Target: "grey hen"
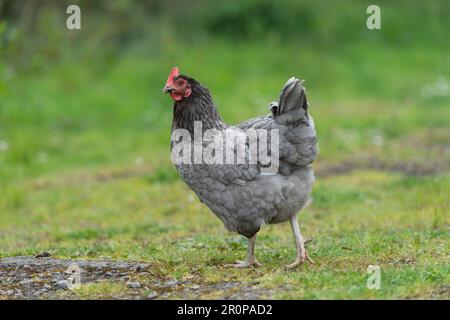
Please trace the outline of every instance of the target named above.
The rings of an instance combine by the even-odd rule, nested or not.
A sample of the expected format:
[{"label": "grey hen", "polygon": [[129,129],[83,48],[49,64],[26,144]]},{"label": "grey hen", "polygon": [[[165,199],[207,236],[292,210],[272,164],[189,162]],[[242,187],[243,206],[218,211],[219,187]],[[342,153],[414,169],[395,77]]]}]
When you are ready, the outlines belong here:
[{"label": "grey hen", "polygon": [[[162,92],[170,94],[175,102],[173,114],[172,133],[172,155],[177,154],[180,158],[184,154],[189,161],[174,160],[175,165],[183,180],[224,224],[227,229],[240,234],[248,238],[248,250],[246,260],[233,265],[237,267],[245,267],[258,264],[254,255],[254,248],[257,233],[263,224],[272,224],[290,221],[297,248],[297,259],[288,267],[293,267],[304,261],[313,262],[306,252],[304,239],[301,234],[297,218],[297,213],[309,203],[312,186],[315,179],[311,165],[318,153],[317,140],[313,119],[308,113],[308,105],[305,89],[302,82],[295,78],[288,79],[280,94],[279,102],[274,102],[269,105],[272,114],[252,119],[236,126],[229,126],[223,122],[215,106],[208,89],[190,77],[179,74],[178,68],[174,67]],[[208,163],[202,162],[202,154],[195,160],[197,138],[188,139],[182,134],[187,133],[194,138],[196,129],[201,130],[200,134],[203,138],[199,145],[203,148],[213,141],[222,143],[223,137],[246,137],[243,146],[232,150],[234,155],[248,160],[251,148],[248,136],[256,130],[264,130],[269,133],[267,140],[275,141],[276,137],[273,132],[278,132],[277,151],[272,144],[267,148],[270,156],[278,153],[278,170],[269,175],[264,172],[273,164],[274,160],[264,162],[260,160],[229,163],[223,160],[224,155],[216,151],[212,153],[219,161]]]}]

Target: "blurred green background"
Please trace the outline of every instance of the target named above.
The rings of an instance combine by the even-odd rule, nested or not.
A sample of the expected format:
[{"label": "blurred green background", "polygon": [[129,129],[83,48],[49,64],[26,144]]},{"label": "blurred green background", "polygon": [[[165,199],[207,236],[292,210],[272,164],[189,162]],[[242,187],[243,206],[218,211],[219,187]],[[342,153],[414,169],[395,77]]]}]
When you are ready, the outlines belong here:
[{"label": "blurred green background", "polygon": [[[248,1],[150,1],[145,4],[135,1],[77,1],[82,11],[82,30],[68,30],[65,26],[67,1],[2,1],[1,44],[1,138],[12,148],[0,158],[2,180],[67,167],[121,162],[136,156],[155,157],[155,148],[168,145],[172,102],[159,92],[172,66],[178,65],[183,73],[190,75],[210,88],[225,120],[233,124],[266,112],[266,104],[275,99],[284,81],[293,75],[306,79],[313,111],[324,112],[329,116],[318,121],[322,158],[358,156],[364,148],[372,148],[371,134],[394,139],[412,127],[446,127],[449,117],[433,117],[434,113],[446,112],[448,105],[448,78],[450,73],[448,0],[428,3],[406,1],[382,2],[382,29],[373,31],[365,28],[367,1],[328,2],[302,1]],[[369,112],[367,119],[360,119],[341,113],[346,108],[354,109],[354,113]],[[380,99],[390,103],[390,107],[376,105]],[[47,162],[43,165],[38,154],[46,155]],[[360,100],[366,102],[349,107],[349,103]],[[410,104],[422,106],[411,109]],[[375,105],[368,106],[368,99]]]},{"label": "blurred green background", "polygon": [[[172,101],[160,93],[171,67],[177,65],[184,74],[190,75],[209,88],[226,123],[235,124],[267,112],[267,104],[276,99],[284,82],[292,75],[305,79],[312,112],[316,122],[321,153],[316,163],[318,181],[313,193],[315,203],[299,218],[306,233],[318,239],[311,247],[319,263],[300,278],[281,270],[273,279],[260,280],[265,286],[276,288],[281,283],[304,283],[303,291],[275,293],[275,297],[431,297],[448,278],[448,253],[450,137],[450,1],[293,1],[244,0],[238,1],[175,0],[131,1],[0,1],[0,257],[48,250],[60,257],[106,257],[158,261],[159,274],[181,276],[192,271],[193,266],[206,265],[206,269],[198,271],[205,282],[218,281],[217,267],[243,254],[246,242],[228,242],[229,237],[220,233],[221,225],[181,182],[171,164],[169,149]],[[287,226],[270,226],[261,240],[262,262],[274,269],[295,253]],[[378,293],[365,289],[361,278],[369,262],[390,266],[394,285]],[[67,5],[80,5],[82,30],[66,30]],[[367,5],[376,3],[381,9],[381,30],[366,29]],[[189,237],[209,247],[183,249],[182,242]],[[416,264],[399,267],[391,262],[411,256]],[[243,272],[239,279],[254,278],[255,274]],[[332,289],[326,287],[332,277],[337,281]],[[227,250],[214,250],[222,242]],[[360,248],[347,252],[342,247]],[[219,273],[221,281],[229,274]]]}]

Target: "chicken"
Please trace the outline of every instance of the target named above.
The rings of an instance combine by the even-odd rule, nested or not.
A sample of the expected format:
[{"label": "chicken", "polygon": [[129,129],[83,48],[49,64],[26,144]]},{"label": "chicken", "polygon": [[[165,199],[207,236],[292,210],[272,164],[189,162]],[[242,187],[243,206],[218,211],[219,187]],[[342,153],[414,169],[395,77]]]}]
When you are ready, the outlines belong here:
[{"label": "chicken", "polygon": [[[287,81],[280,93],[279,101],[270,103],[269,107],[271,114],[252,119],[236,126],[229,126],[222,120],[207,88],[189,76],[179,74],[178,67],[173,67],[162,93],[169,93],[174,101],[171,150],[173,155],[175,148],[179,152],[181,144],[186,143],[195,155],[196,139],[176,138],[178,131],[195,136],[200,123],[201,133],[211,132],[206,140],[199,143],[203,147],[209,142],[222,139],[226,133],[232,137],[250,133],[251,129],[269,131],[267,141],[274,139],[274,131],[278,133],[277,150],[271,144],[267,152],[272,155],[278,153],[278,157],[270,163],[259,161],[240,163],[217,162],[211,163],[195,161],[195,156],[186,152],[188,161],[175,161],[175,166],[184,181],[207,207],[220,219],[229,231],[236,232],[248,238],[248,247],[246,259],[230,266],[237,267],[259,266],[254,254],[256,234],[264,224],[274,224],[290,221],[297,249],[297,259],[287,267],[292,268],[306,261],[313,263],[305,248],[305,240],[301,235],[297,216],[298,212],[309,204],[312,187],[315,178],[313,173],[312,164],[318,153],[317,139],[313,120],[307,111],[308,105],[305,89],[302,81],[292,78]],[[234,155],[248,158],[250,152],[250,140],[246,139],[243,149],[233,148]],[[276,160],[278,161],[278,170],[271,174],[263,173]]]}]

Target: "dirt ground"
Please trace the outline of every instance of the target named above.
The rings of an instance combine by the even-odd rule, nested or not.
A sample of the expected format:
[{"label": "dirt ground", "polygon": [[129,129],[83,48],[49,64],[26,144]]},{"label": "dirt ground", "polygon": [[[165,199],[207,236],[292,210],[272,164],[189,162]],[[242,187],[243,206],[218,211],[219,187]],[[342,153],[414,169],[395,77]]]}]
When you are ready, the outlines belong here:
[{"label": "dirt ground", "polygon": [[[253,287],[237,282],[227,282],[208,285],[203,284],[199,285],[187,279],[181,280],[162,280],[153,276],[151,265],[146,263],[104,260],[81,260],[57,259],[43,255],[43,257],[22,256],[0,259],[0,299],[78,299],[77,291],[72,291],[70,281],[75,284],[71,272],[77,265],[80,269],[80,280],[82,284],[108,282],[113,282],[124,286],[124,290],[120,294],[105,298],[118,299],[157,299],[178,298],[191,299],[203,294],[207,294],[213,291],[220,292],[224,299],[253,299],[270,298],[273,294],[272,290]],[[135,278],[146,279],[141,283]],[[288,290],[291,288],[287,287],[282,290]]]}]

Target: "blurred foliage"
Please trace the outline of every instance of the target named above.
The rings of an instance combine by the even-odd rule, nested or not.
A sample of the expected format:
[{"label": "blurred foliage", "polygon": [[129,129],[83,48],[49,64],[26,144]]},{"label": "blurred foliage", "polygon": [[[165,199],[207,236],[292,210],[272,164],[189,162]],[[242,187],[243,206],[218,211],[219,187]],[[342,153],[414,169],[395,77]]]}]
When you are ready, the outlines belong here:
[{"label": "blurred foliage", "polygon": [[[306,79],[314,116],[318,117],[322,161],[336,161],[362,154],[391,152],[391,158],[407,158],[425,151],[399,150],[387,143],[380,150],[372,148],[372,140],[399,139],[420,127],[444,129],[422,139],[433,141],[446,137],[450,65],[448,29],[450,31],[449,1],[374,1],[381,6],[382,30],[371,31],[366,28],[367,6],[375,2],[355,0],[340,1],[248,0],[235,1],[179,0],[127,1],[51,0],[0,0],[0,150],[0,176],[9,178],[61,168],[126,161],[144,157],[147,162],[163,167],[149,180],[172,182],[174,173],[164,169],[168,164],[168,145],[172,103],[160,92],[170,67],[176,65],[209,87],[225,121],[236,123],[267,112],[266,105],[275,98],[286,78],[295,75]],[[70,3],[81,6],[81,30],[66,29],[66,8]]]},{"label": "blurred foliage", "polygon": [[[215,41],[219,38],[232,41],[255,41],[263,39],[271,39],[274,47],[287,41],[304,46],[309,44],[325,48],[368,40],[384,45],[405,46],[416,45],[448,46],[450,25],[448,14],[450,7],[449,0],[423,1],[361,1],[357,0],[341,1],[285,0],[279,1],[263,0],[219,1],[197,0],[163,0],[141,1],[103,0],[98,1],[2,0],[0,4],[0,31],[2,55],[16,67],[40,68],[46,61],[57,62],[62,56],[93,57],[110,57],[132,47],[137,43],[141,48],[144,41],[153,52],[158,52],[175,42],[192,43]],[[365,26],[367,5],[376,3],[382,5],[382,31],[370,32]],[[82,30],[78,32],[68,31],[65,27],[66,9],[69,4],[78,4],[82,11]]]}]

